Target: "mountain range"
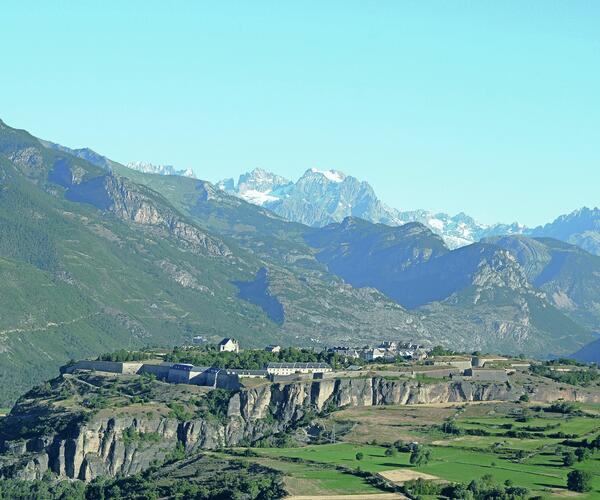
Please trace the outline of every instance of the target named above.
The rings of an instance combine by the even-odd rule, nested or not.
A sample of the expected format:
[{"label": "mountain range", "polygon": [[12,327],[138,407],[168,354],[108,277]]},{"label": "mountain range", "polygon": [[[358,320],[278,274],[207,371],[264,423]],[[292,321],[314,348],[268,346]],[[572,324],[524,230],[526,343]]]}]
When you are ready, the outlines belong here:
[{"label": "mountain range", "polygon": [[[226,336],[238,337],[244,347],[276,343],[318,347],[337,344],[359,345],[394,338],[412,339],[469,351],[524,353],[541,357],[570,354],[593,342],[600,329],[600,258],[575,245],[547,237],[504,235],[452,249],[441,236],[419,222],[377,224],[356,216],[345,216],[324,226],[296,222],[269,208],[228,193],[232,183],[217,184],[181,175],[157,175],[129,168],[87,149],[69,149],[0,123],[0,388],[0,403],[9,403],[26,388],[52,375],[58,366],[68,360],[140,345],[172,345],[188,342],[197,334],[214,341]],[[362,213],[384,218],[393,212],[374,200],[368,184],[350,180],[340,172],[309,171],[303,184],[306,194],[320,188],[325,197],[334,182]],[[242,181],[259,193],[275,182],[280,200],[301,203],[293,184],[265,173],[260,184],[256,175]],[[581,236],[590,230],[567,219],[560,224],[576,226]],[[307,217],[315,221],[324,214],[307,208]]]},{"label": "mountain range", "polygon": [[239,176],[237,183],[231,178],[218,182],[217,186],[228,193],[242,198],[249,202],[262,206],[289,220],[317,227],[321,227],[334,222],[341,222],[345,217],[352,216],[373,222],[396,226],[411,222],[419,222],[441,236],[450,248],[458,248],[481,240],[487,237],[511,234],[521,234],[531,236],[548,236],[577,245],[592,253],[600,256],[600,209],[584,208],[562,216],[544,226],[528,228],[518,223],[485,225],[463,213],[452,216],[445,213],[434,213],[423,209],[402,211],[390,207],[381,202],[370,185],[340,171],[309,169],[295,182],[258,168]]},{"label": "mountain range", "polygon": [[138,161],[136,162],[131,162],[127,164],[128,168],[139,171],[145,173],[164,175],[174,175],[195,178],[194,173],[192,169],[185,169],[177,170],[174,166],[170,165],[156,165],[151,163]]}]

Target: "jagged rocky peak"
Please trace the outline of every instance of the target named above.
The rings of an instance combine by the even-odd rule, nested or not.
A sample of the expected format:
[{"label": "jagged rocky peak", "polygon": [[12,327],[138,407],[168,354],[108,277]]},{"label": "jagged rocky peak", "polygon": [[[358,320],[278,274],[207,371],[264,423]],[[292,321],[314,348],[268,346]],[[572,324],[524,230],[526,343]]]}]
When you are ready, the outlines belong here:
[{"label": "jagged rocky peak", "polygon": [[217,185],[223,191],[242,198],[251,203],[262,206],[291,221],[318,227],[341,221],[348,216],[358,217],[371,222],[397,226],[412,222],[419,222],[444,238],[447,245],[451,248],[457,248],[478,241],[483,237],[504,234],[520,234],[526,231],[524,226],[514,223],[509,225],[503,224],[488,225],[479,223],[463,212],[453,216],[443,213],[435,213],[425,210],[400,211],[385,204],[378,198],[376,192],[370,184],[338,170],[313,168],[307,169],[295,183],[281,176],[258,168],[240,176],[237,185],[232,178],[221,180]]},{"label": "jagged rocky peak", "polygon": [[289,179],[267,171],[261,168],[256,168],[251,171],[240,175],[236,185],[234,178],[230,178],[219,181],[215,186],[228,193],[237,196],[253,204],[261,206],[278,200],[285,195],[285,189],[293,184]]},{"label": "jagged rocky peak", "polygon": [[333,222],[341,222],[346,216],[356,216],[371,221],[397,225],[401,223],[394,210],[387,207],[378,199],[373,189],[367,182],[361,181],[338,170],[325,170],[313,168],[307,170],[295,183],[281,176],[259,169],[241,175],[237,184],[231,179],[225,179],[217,184],[221,189],[255,204],[262,206],[289,220],[317,227],[323,226]]},{"label": "jagged rocky peak", "polygon": [[191,168],[177,170],[173,165],[152,164],[148,162],[136,161],[134,162],[129,162],[126,166],[131,169],[145,173],[163,175],[167,175],[182,176],[192,178],[197,178]]},{"label": "jagged rocky peak", "polygon": [[568,214],[561,215],[551,223],[545,225],[544,227],[547,228],[561,224],[572,224],[577,225],[579,229],[600,229],[600,208],[596,207],[591,208],[583,207]]},{"label": "jagged rocky peak", "polygon": [[536,228],[530,231],[531,235],[555,238],[578,246],[591,253],[596,255],[600,255],[600,208],[596,207],[592,208],[584,207],[567,214],[560,216],[551,223]]},{"label": "jagged rocky peak", "polygon": [[255,168],[250,172],[240,175],[238,182],[238,189],[243,190],[254,189],[260,191],[266,191],[289,185],[291,181],[281,176],[268,172],[261,168]]}]

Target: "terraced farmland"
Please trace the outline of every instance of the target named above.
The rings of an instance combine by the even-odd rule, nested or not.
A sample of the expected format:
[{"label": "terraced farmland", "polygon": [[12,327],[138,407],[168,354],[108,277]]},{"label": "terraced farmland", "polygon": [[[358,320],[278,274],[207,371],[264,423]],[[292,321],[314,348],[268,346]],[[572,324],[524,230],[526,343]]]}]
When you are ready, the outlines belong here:
[{"label": "terraced farmland", "polygon": [[[294,491],[302,491],[304,481],[315,483],[314,471],[322,464],[319,488],[311,490],[316,494],[350,491],[367,494],[371,487],[363,482],[357,491],[356,481],[360,479],[334,469],[361,471],[378,474],[399,485],[410,479],[421,477],[438,481],[468,483],[490,474],[495,481],[527,488],[529,497],[557,498],[574,495],[581,499],[600,498],[600,450],[590,450],[587,457],[568,466],[564,465],[564,456],[593,441],[600,433],[600,416],[593,405],[572,409],[570,413],[558,413],[542,406],[511,403],[489,403],[472,405],[451,405],[355,408],[338,412],[321,422],[327,430],[337,429],[339,442],[292,448],[259,448],[253,449],[265,463],[294,477]],[[588,471],[594,475],[591,493],[576,493],[567,491],[567,474],[574,469]],[[399,440],[405,444],[418,443],[430,451],[429,462],[419,465],[410,464],[410,452],[387,451],[394,442]],[[441,430],[443,422],[452,422],[452,433]]]}]

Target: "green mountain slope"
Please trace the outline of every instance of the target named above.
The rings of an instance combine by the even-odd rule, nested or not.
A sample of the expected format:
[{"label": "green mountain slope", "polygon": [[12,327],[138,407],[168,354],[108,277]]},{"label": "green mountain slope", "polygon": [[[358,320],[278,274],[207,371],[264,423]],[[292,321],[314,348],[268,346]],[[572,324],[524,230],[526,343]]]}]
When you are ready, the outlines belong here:
[{"label": "green mountain slope", "polygon": [[266,309],[268,314],[272,314],[271,304],[278,303],[283,309],[283,320],[277,314],[270,317],[281,325],[281,331],[294,337],[296,343],[310,339],[317,345],[329,345],[342,342],[351,343],[378,342],[382,339],[399,337],[437,340],[419,321],[419,319],[375,289],[353,287],[331,273],[315,257],[315,252],[304,240],[304,234],[309,228],[303,225],[286,221],[266,210],[224,193],[207,182],[176,176],[164,176],[140,173],[121,166],[115,170],[159,192],[202,228],[220,236],[230,245],[241,247],[261,261],[263,270],[244,284],[239,282],[240,292],[245,299]]},{"label": "green mountain slope", "polygon": [[539,355],[573,352],[590,339],[589,332],[566,317],[528,281],[528,271],[498,245],[477,245],[450,252],[439,238],[418,223],[392,228],[353,219],[318,231],[286,221],[268,211],[222,192],[207,182],[181,177],[144,174],[110,161],[88,163],[97,157],[88,152],[77,157],[0,122],[0,378],[3,382],[0,403],[5,403],[34,383],[50,376],[64,361],[119,348],[149,344],[180,344],[199,334],[214,340],[227,335],[239,338],[244,346],[258,346],[273,342],[320,346],[342,343],[374,343],[391,338],[428,340],[461,349],[522,352]]},{"label": "green mountain slope", "polygon": [[261,266],[253,256],[228,247],[223,241],[208,234],[181,215],[159,194],[67,155],[46,150],[26,133],[2,126],[0,136],[0,271],[2,275],[0,301],[0,379],[4,382],[0,400],[5,403],[28,386],[54,373],[57,367],[72,357],[82,357],[126,346],[180,343],[200,334],[216,339],[226,335],[237,336],[245,345],[256,345],[281,340],[282,331],[259,307],[239,298],[234,281],[252,280]]},{"label": "green mountain slope", "polygon": [[[352,291],[340,321],[358,308],[365,317],[367,309],[356,297],[358,291],[377,290],[401,305],[410,308],[396,332],[400,334],[409,324],[415,336],[466,350],[484,349],[489,351],[524,352],[545,356],[557,353],[570,353],[592,339],[590,332],[567,317],[545,299],[543,294],[532,286],[521,266],[503,249],[494,245],[476,244],[450,252],[439,237],[420,224],[391,227],[349,217],[341,223],[317,229],[287,222],[265,210],[223,193],[207,182],[175,177],[132,173],[121,170],[124,175],[128,175],[160,192],[203,227],[238,242],[262,259],[270,271],[264,276],[258,275],[248,289],[265,291],[256,297],[257,303],[272,303],[272,297],[291,310],[301,300],[313,301],[313,297],[325,298],[332,288],[320,285],[334,274],[358,289],[346,286]],[[369,313],[369,322],[382,332],[390,331],[385,321],[386,314]],[[356,333],[347,337],[355,342],[364,339],[358,328]],[[303,330],[299,321],[293,327]],[[305,286],[310,276],[312,287]]]},{"label": "green mountain slope", "polygon": [[[0,288],[0,379],[6,381],[0,402],[5,404],[27,387],[53,374],[57,367],[68,360],[119,348],[147,344],[180,344],[199,334],[214,340],[224,336],[237,336],[245,347],[276,342],[318,346],[341,341],[364,342],[395,336],[427,338],[428,333],[416,318],[374,289],[356,289],[326,271],[302,239],[303,226],[290,224],[247,204],[238,205],[232,198],[212,199],[208,184],[188,179],[192,183],[162,186],[160,194],[152,183],[139,183],[140,176],[111,161],[111,171],[63,151],[47,148],[35,137],[0,123],[0,255],[5,278]],[[268,307],[271,303],[280,304],[278,316]]]}]

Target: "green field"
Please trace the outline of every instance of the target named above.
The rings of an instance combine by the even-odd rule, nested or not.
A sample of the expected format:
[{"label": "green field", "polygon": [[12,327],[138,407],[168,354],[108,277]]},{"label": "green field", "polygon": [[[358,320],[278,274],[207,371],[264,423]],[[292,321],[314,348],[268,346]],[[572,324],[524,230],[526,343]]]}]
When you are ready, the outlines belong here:
[{"label": "green field", "polygon": [[[254,451],[269,456],[281,456],[299,458],[306,460],[325,463],[340,465],[351,468],[355,468],[359,467],[363,470],[370,472],[378,472],[391,469],[408,466],[408,454],[399,454],[395,457],[385,457],[385,448],[381,446],[363,445],[347,443],[337,443],[326,445],[315,445],[298,448],[287,448],[257,449]],[[361,460],[356,460],[355,456],[357,452],[362,452],[365,457]]]},{"label": "green field", "polygon": [[[301,483],[303,478],[310,478],[310,469],[317,464],[329,464],[376,473],[398,469],[411,470],[431,475],[450,482],[468,482],[490,473],[499,482],[510,480],[514,484],[529,489],[532,496],[538,495],[548,498],[572,494],[566,490],[567,473],[574,469],[587,470],[594,475],[593,492],[575,495],[581,499],[600,498],[600,451],[595,452],[590,458],[571,467],[563,466],[562,451],[576,449],[566,445],[564,438],[551,438],[546,435],[559,432],[578,435],[577,439],[592,438],[600,434],[600,419],[594,415],[570,416],[540,412],[525,422],[515,421],[515,408],[507,407],[505,415],[498,415],[498,408],[494,408],[493,415],[472,415],[475,411],[485,414],[485,407],[470,411],[458,410],[453,418],[461,429],[482,429],[495,435],[488,436],[448,435],[431,425],[424,425],[413,407],[395,408],[387,410],[360,408],[360,421],[380,419],[382,434],[389,437],[389,428],[393,428],[406,440],[407,435],[417,442],[426,443],[431,451],[431,460],[425,465],[415,467],[409,464],[409,453],[398,453],[394,456],[385,456],[387,443],[373,444],[353,441],[353,430],[343,437],[345,442],[290,448],[256,448],[255,452],[273,462],[277,456],[304,460],[300,463],[276,462],[292,467],[288,473]],[[323,470],[323,491],[339,490],[340,485],[348,486],[348,491],[365,491],[350,489],[350,476],[343,473],[341,478],[328,475],[336,471]],[[525,430],[540,427],[545,437],[525,438],[511,438],[501,435],[508,430]],[[358,452],[363,454],[362,460],[355,459]],[[351,411],[343,415],[346,423]],[[358,429],[356,436],[364,437]],[[447,418],[448,412],[439,412]],[[417,412],[428,411],[421,407]],[[516,456],[521,449],[521,457]],[[342,418],[338,415],[330,418]]]},{"label": "green field", "polygon": [[[260,454],[266,456],[299,458],[313,462],[341,465],[347,467],[360,467],[363,471],[378,472],[402,468],[413,468],[417,471],[433,475],[445,480],[456,482],[463,482],[478,478],[491,473],[500,483],[510,479],[514,484],[525,487],[538,494],[549,494],[551,489],[556,489],[558,493],[565,490],[566,478],[569,469],[563,466],[559,456],[544,454],[538,455],[521,463],[516,463],[494,454],[443,446],[432,447],[432,460],[426,466],[414,467],[409,464],[409,453],[400,453],[394,457],[385,457],[385,447],[339,443],[327,445],[318,445],[299,448],[273,449],[255,449]],[[357,485],[349,483],[351,476],[343,474],[337,477],[336,471],[319,471],[324,482],[324,489],[339,491],[341,483],[350,491],[365,491],[356,489]],[[577,498],[600,498],[600,455],[598,454],[591,459],[581,464],[577,464],[577,469],[588,470],[596,475],[594,482],[595,492]],[[285,464],[290,466],[289,473],[298,478],[312,478],[316,477],[301,464]],[[362,452],[365,457],[359,461],[355,458],[357,452]]]},{"label": "green field", "polygon": [[461,428],[482,428],[500,435],[507,430],[500,426],[510,424],[514,430],[525,430],[529,427],[548,427],[543,432],[546,434],[552,434],[560,431],[566,434],[577,434],[581,437],[598,430],[600,426],[599,420],[583,417],[556,417],[551,416],[543,418],[532,418],[526,422],[517,422],[513,419],[509,418],[498,418],[466,419],[458,423]]},{"label": "green field", "polygon": [[324,469],[318,464],[314,465],[302,463],[295,463],[279,460],[275,458],[265,458],[257,461],[261,464],[284,473],[286,490],[292,494],[312,495],[335,494],[358,494],[379,493],[380,491],[367,483],[362,478],[336,470]]}]

